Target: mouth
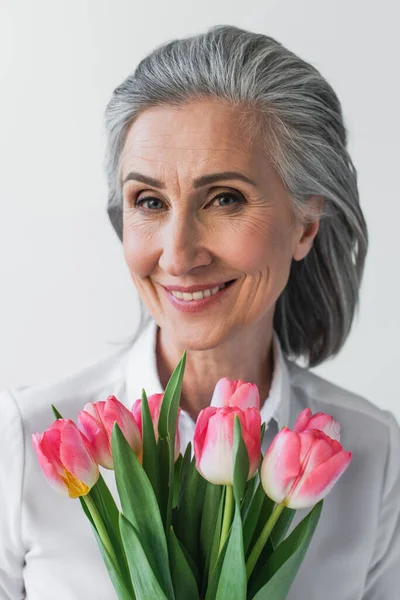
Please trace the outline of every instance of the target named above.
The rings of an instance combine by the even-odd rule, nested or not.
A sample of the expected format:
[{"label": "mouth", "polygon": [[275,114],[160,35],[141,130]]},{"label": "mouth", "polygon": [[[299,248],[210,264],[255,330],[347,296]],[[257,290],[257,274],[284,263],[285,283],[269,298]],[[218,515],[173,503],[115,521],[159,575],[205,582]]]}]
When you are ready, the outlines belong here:
[{"label": "mouth", "polygon": [[173,290],[164,289],[168,298],[175,307],[184,312],[194,312],[210,306],[217,303],[224,298],[237,280],[235,279],[226,282],[216,287],[190,293]]},{"label": "mouth", "polygon": [[188,302],[197,301],[212,297],[225,288],[230,286],[235,280],[231,280],[220,285],[202,290],[198,290],[193,292],[186,292],[178,290],[171,289],[167,290],[176,298]]}]

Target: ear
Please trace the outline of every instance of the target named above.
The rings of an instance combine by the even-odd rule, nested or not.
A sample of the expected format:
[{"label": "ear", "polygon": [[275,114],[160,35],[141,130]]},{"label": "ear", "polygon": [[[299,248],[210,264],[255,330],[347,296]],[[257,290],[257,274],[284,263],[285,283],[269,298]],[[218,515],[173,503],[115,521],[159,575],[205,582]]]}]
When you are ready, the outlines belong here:
[{"label": "ear", "polygon": [[315,238],[319,230],[321,214],[324,204],[324,198],[320,196],[311,196],[307,203],[307,209],[306,218],[303,223],[299,223],[297,240],[293,252],[293,260],[300,261],[305,257],[311,249]]}]

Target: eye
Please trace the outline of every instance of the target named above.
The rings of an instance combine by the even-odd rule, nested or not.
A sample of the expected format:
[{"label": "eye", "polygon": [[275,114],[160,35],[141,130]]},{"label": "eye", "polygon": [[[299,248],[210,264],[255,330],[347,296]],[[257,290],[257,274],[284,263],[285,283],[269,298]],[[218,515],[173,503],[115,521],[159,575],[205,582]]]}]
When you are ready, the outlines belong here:
[{"label": "eye", "polygon": [[[135,202],[135,207],[144,207],[146,211],[147,210],[159,210],[162,208],[163,204],[162,200],[159,199],[155,197],[145,197],[147,198],[142,198],[136,201]],[[149,206],[144,206],[144,205],[147,201],[148,205]]]},{"label": "eye", "polygon": [[218,205],[222,207],[228,206],[231,206],[235,204],[240,204],[244,202],[244,201],[243,197],[237,194],[226,192],[220,194],[214,198],[213,203],[214,205],[214,202],[222,202]]}]

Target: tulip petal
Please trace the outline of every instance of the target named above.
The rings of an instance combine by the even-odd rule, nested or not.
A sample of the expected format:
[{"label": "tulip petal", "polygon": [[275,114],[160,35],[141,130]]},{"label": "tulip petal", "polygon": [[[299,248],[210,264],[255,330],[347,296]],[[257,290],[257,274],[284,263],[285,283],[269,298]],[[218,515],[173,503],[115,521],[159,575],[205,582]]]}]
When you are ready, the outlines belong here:
[{"label": "tulip petal", "polygon": [[242,384],[236,390],[229,400],[228,405],[234,407],[232,406],[236,406],[244,410],[252,407],[258,410],[260,409],[260,400],[258,388],[255,384],[242,382]]},{"label": "tulip petal", "polygon": [[330,415],[320,412],[313,415],[309,408],[305,408],[299,415],[295,423],[293,430],[297,433],[299,433],[307,429],[313,429],[320,430],[331,438],[337,441],[340,441],[340,424]]},{"label": "tulip petal", "polygon": [[196,465],[200,473],[210,482],[219,485],[233,485],[233,447],[234,419],[235,413],[232,411],[227,411],[223,409],[219,409],[208,419],[208,426],[205,435],[200,460]]},{"label": "tulip petal", "polygon": [[310,418],[307,428],[312,429],[316,429],[320,430],[333,439],[340,442],[340,423],[334,420],[332,416],[321,413],[317,413]]},{"label": "tulip petal", "polygon": [[85,410],[79,412],[78,417],[78,427],[88,440],[90,444],[91,451],[96,461],[105,468],[109,469],[113,469],[113,465],[112,450],[108,434],[102,419],[97,420],[89,413]]},{"label": "tulip petal", "polygon": [[307,425],[309,421],[312,416],[312,411],[308,408],[304,408],[298,416],[294,425],[293,430],[295,433],[299,433],[305,429],[306,429]]},{"label": "tulip petal", "polygon": [[157,441],[159,436],[158,427],[158,423],[164,394],[158,393],[156,394],[152,394],[148,399],[149,408],[151,417],[154,427],[154,432]]},{"label": "tulip petal", "polygon": [[264,490],[268,497],[278,503],[282,502],[286,495],[289,487],[298,475],[300,470],[300,439],[298,434],[284,427],[280,431],[275,437],[267,452],[264,457],[261,468],[261,479]]},{"label": "tulip petal", "polygon": [[60,450],[60,459],[65,468],[77,479],[85,484],[90,488],[96,483],[99,476],[99,471],[98,466],[93,457],[89,452],[83,440],[82,435],[74,422],[68,419],[64,423],[61,433]]},{"label": "tulip petal", "polygon": [[139,454],[141,450],[141,435],[135,419],[131,411],[130,411],[114,396],[108,396],[104,410],[104,416],[103,416],[108,432],[110,440],[111,439],[114,423],[117,422],[125,438],[135,453]]},{"label": "tulip petal", "polygon": [[222,407],[226,406],[233,392],[232,389],[232,382],[227,378],[223,376],[217,383],[214,390],[210,405],[212,407]]},{"label": "tulip petal", "polygon": [[261,416],[259,410],[255,408],[250,408],[237,413],[241,422],[243,439],[247,450],[249,461],[249,469],[248,480],[254,475],[258,468],[261,456]]},{"label": "tulip petal", "polygon": [[193,441],[194,441],[194,452],[197,464],[200,462],[204,445],[205,440],[206,438],[209,420],[217,411],[217,407],[206,407],[205,409],[201,410],[197,418],[196,423]]},{"label": "tulip petal", "polygon": [[223,407],[237,407],[243,410],[252,407],[260,409],[260,401],[258,388],[255,384],[239,380],[231,381],[225,377],[219,380],[215,386],[210,406],[222,408]]},{"label": "tulip petal", "polygon": [[142,435],[142,401],[141,399],[137,399],[134,403],[132,407],[131,411],[137,424],[141,437]]},{"label": "tulip petal", "polygon": [[98,422],[102,422],[103,418],[104,411],[105,405],[105,401],[98,401],[94,403],[90,402],[84,405],[83,411],[89,414]]},{"label": "tulip petal", "polygon": [[46,452],[43,448],[43,439],[46,432],[41,434],[37,433],[32,434],[32,442],[34,450],[38,459],[39,464],[49,484],[59,493],[65,496],[68,496],[68,491],[63,478],[60,474],[59,469],[54,466],[51,461],[46,455]]},{"label": "tulip petal", "polygon": [[60,457],[61,433],[64,420],[57,420],[42,434],[40,442],[40,448],[47,459],[54,467],[60,476],[64,474],[64,466]]},{"label": "tulip petal", "polygon": [[316,437],[316,431],[312,431],[308,432],[307,430],[299,434],[301,445],[300,457],[301,469],[301,477],[305,478],[310,472],[318,467],[325,462],[335,454],[331,441],[327,436],[323,438]]},{"label": "tulip petal", "polygon": [[310,473],[300,485],[296,488],[286,504],[289,508],[298,509],[311,507],[316,504],[328,494],[334,486],[337,481],[350,464],[352,452],[341,451],[333,456]]}]

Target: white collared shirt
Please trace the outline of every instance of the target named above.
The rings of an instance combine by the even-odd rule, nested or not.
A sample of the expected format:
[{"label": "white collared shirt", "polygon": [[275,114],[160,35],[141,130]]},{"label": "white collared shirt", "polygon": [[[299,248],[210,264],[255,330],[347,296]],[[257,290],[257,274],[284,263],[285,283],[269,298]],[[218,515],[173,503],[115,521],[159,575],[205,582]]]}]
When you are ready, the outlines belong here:
[{"label": "white collared shirt", "polygon": [[[157,328],[153,320],[130,349],[124,349],[82,371],[46,385],[20,386],[3,392],[0,396],[0,600],[110,600],[116,596],[88,521],[78,501],[66,498],[56,493],[45,480],[32,447],[31,433],[44,431],[53,421],[52,403],[62,415],[77,422],[77,415],[86,403],[104,400],[112,393],[129,408],[145,388],[147,395],[163,391],[157,372],[155,348]],[[366,399],[343,389],[292,363],[285,358],[275,333],[274,338],[274,369],[270,392],[261,409],[262,420],[269,425],[266,432],[269,445],[272,436],[284,425],[292,427],[298,415],[305,407],[330,414],[341,423],[341,442],[344,448],[353,453],[351,464],[326,498],[318,527],[288,596],[291,600],[398,600],[400,587],[400,429],[392,413],[378,408]],[[180,422],[181,449],[193,438],[194,421],[182,410]],[[119,505],[113,471],[102,470],[102,474]],[[298,510],[288,533],[290,533],[309,510]]]}]

